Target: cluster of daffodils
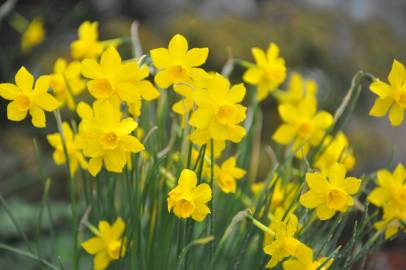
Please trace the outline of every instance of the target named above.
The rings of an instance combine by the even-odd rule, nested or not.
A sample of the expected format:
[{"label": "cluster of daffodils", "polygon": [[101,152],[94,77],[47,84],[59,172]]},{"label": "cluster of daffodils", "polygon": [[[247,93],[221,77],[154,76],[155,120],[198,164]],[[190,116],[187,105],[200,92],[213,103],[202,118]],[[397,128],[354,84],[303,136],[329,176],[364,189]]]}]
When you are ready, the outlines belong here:
[{"label": "cluster of daffodils", "polygon": [[[215,269],[250,267],[259,263],[264,267],[291,270],[341,269],[357,263],[374,247],[378,247],[381,233],[387,240],[406,230],[406,169],[400,163],[393,172],[384,169],[360,178],[349,176],[356,165],[354,150],[339,124],[343,113],[348,115],[348,100],[333,114],[321,109],[317,97],[319,90],[316,82],[295,72],[289,72],[278,46],[272,42],[266,52],[259,48],[251,49],[255,63],[239,60],[233,62],[245,68],[241,82],[204,68],[209,54],[209,48],[191,48],[186,38],[179,34],[172,36],[167,47],[152,49],[147,54],[128,57],[120,52],[128,39],[100,40],[97,22],[86,21],[79,26],[78,38],[70,44],[71,58],[57,58],[50,73],[36,78],[23,66],[15,75],[15,83],[0,83],[0,96],[7,101],[7,118],[12,121],[23,121],[30,114],[32,125],[37,128],[55,128],[57,132],[47,134],[46,138],[53,149],[53,158],[56,164],[66,166],[72,188],[73,258],[72,269],[78,270],[81,247],[94,257],[92,269],[178,268],[193,267],[190,256]],[[378,97],[369,114],[380,117],[388,113],[392,126],[401,125],[406,107],[406,68],[395,59],[387,84],[366,73],[361,77],[371,80],[370,88]],[[264,168],[270,171],[264,179],[257,179],[256,171],[261,145],[261,135],[256,128],[262,124],[260,103],[269,97],[274,98],[281,121],[268,139],[276,151],[275,162]],[[36,21],[25,40],[24,47],[33,46],[41,40]],[[87,240],[78,232],[85,226],[96,236]],[[349,240],[340,235],[346,229],[353,229],[353,239]],[[350,94],[361,89],[359,84],[352,87]],[[192,251],[199,244],[204,251]],[[48,114],[53,114],[56,122],[50,121]],[[353,248],[354,241],[358,241],[359,248]],[[368,237],[374,242],[363,243]],[[84,202],[77,206],[76,198]],[[358,95],[349,97],[355,102]],[[367,207],[368,202],[377,207]],[[84,213],[79,223],[79,213]]]}]

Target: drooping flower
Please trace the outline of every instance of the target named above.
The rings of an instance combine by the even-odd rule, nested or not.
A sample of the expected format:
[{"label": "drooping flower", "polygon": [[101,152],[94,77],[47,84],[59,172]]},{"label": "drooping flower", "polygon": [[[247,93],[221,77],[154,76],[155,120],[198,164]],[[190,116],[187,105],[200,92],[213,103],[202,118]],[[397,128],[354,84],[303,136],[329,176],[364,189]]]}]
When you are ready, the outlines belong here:
[{"label": "drooping flower", "polygon": [[[68,123],[64,122],[62,126],[63,133],[68,157],[69,157],[70,170],[72,175],[75,173],[79,164],[83,169],[87,169],[87,162],[79,148],[78,140],[72,131]],[[57,165],[61,165],[66,163],[65,153],[63,148],[63,144],[62,137],[60,133],[55,133],[47,135],[47,139],[50,145],[55,149],[53,155],[54,160]]]},{"label": "drooping flower", "polygon": [[309,191],[304,194],[300,198],[300,202],[304,207],[312,209],[312,208],[316,208],[316,214],[320,220],[327,220],[333,217],[336,211],[342,212],[346,212],[350,206],[354,204],[352,196],[359,191],[361,180],[354,177],[346,177],[346,170],[345,166],[339,163],[336,163],[330,167],[326,176],[320,173],[306,173],[306,182],[309,187]]},{"label": "drooping flower", "polygon": [[168,211],[171,212],[172,210],[177,217],[185,219],[190,217],[195,220],[200,222],[203,221],[208,214],[211,213],[209,209],[206,204],[211,200],[212,196],[212,192],[208,184],[204,183],[197,185],[197,177],[195,172],[188,169],[183,169],[178,181],[178,185],[168,193]]},{"label": "drooping flower", "polygon": [[306,155],[310,148],[310,146],[315,146],[319,144],[323,137],[326,130],[333,124],[333,118],[331,114],[325,111],[317,112],[317,102],[315,98],[311,97],[307,97],[300,102],[297,107],[289,104],[283,104],[278,106],[278,112],[284,123],[281,124],[272,136],[273,140],[280,144],[285,145],[289,144],[293,142],[293,150],[296,154],[297,157],[301,158]]},{"label": "drooping flower", "polygon": [[33,89],[34,83],[34,78],[30,72],[25,67],[21,67],[15,76],[15,80],[16,84],[6,83],[0,84],[0,95],[7,100],[11,100],[7,107],[7,116],[10,121],[21,121],[26,118],[28,112],[31,116],[33,125],[38,128],[42,128],[46,126],[46,119],[44,111],[50,112],[55,110],[61,105],[52,95],[47,92],[50,84],[50,80],[49,76],[40,76],[35,83],[35,87]]},{"label": "drooping flower", "polygon": [[335,163],[338,162],[344,165],[348,171],[352,170],[355,165],[356,161],[351,148],[350,150],[348,140],[343,132],[338,132],[336,136],[333,139],[330,135],[324,140],[323,144],[322,149],[324,149],[321,154],[316,160],[314,164],[315,168],[319,169],[323,172],[327,172],[329,167]]},{"label": "drooping flower", "polygon": [[406,70],[403,64],[394,59],[392,66],[392,68],[388,76],[389,84],[377,79],[370,85],[370,90],[378,96],[374,104],[369,113],[369,115],[377,117],[383,117],[389,110],[389,119],[393,127],[394,126],[399,126],[403,122],[404,116],[404,111],[406,108]]},{"label": "drooping flower", "polygon": [[196,48],[188,49],[188,43],[185,37],[177,33],[169,42],[168,48],[159,48],[151,50],[150,52],[153,64],[159,71],[155,77],[156,84],[161,88],[167,88],[173,84],[184,82],[188,82],[196,76],[201,76],[201,74],[206,72],[198,67],[204,64],[208,56],[209,48]]},{"label": "drooping flower", "polygon": [[107,268],[112,261],[118,260],[124,256],[126,252],[127,242],[126,238],[122,237],[125,229],[125,224],[123,220],[119,216],[112,226],[107,221],[101,220],[98,225],[98,230],[94,228],[93,231],[97,235],[80,244],[89,254],[94,255],[93,266],[93,270],[102,270]]},{"label": "drooping flower", "polygon": [[83,103],[78,105],[78,113],[82,118],[79,127],[79,134],[80,146],[85,156],[90,157],[88,167],[88,171],[94,176],[98,174],[103,164],[108,171],[121,173],[127,161],[128,154],[133,153],[137,153],[145,149],[143,144],[135,137],[130,133],[137,128],[138,124],[130,117],[122,119],[122,115],[118,107],[107,101],[99,100],[93,103],[93,110]]},{"label": "drooping flower", "polygon": [[377,180],[378,186],[368,195],[367,199],[373,204],[379,207],[382,207],[384,213],[382,221],[376,224],[377,229],[383,229],[387,225],[385,234],[385,238],[389,238],[396,234],[401,226],[400,221],[406,221],[406,170],[402,164],[398,164],[393,173],[392,173],[385,169],[378,171],[377,176]]},{"label": "drooping flower", "polygon": [[197,105],[197,110],[193,112],[189,121],[190,125],[196,128],[191,135],[189,139],[198,144],[203,144],[208,143],[211,139],[221,141],[229,140],[236,143],[240,141],[245,136],[246,132],[244,128],[238,125],[246,118],[246,108],[239,104],[243,99],[246,91],[243,84],[238,84],[231,87],[229,81],[218,74],[212,77],[208,85],[207,89],[196,89],[194,93],[194,98]]},{"label": "drooping flower", "polygon": [[21,40],[21,48],[22,52],[26,53],[31,51],[33,47],[37,46],[43,42],[45,37],[45,32],[42,19],[40,18],[34,18],[28,25],[22,35]]},{"label": "drooping flower", "polygon": [[313,80],[304,79],[299,73],[293,72],[290,77],[287,90],[278,92],[275,94],[277,99],[280,104],[290,104],[296,106],[306,97],[315,97],[317,92],[317,83]]},{"label": "drooping flower", "polygon": [[71,54],[73,58],[79,60],[87,58],[95,58],[101,54],[104,48],[103,44],[98,40],[98,22],[93,22],[85,21],[79,26],[78,33],[78,40],[73,41],[71,44]]},{"label": "drooping flower", "polygon": [[145,66],[139,67],[136,61],[131,61],[123,63],[119,54],[114,47],[109,47],[101,56],[100,64],[93,59],[85,59],[82,63],[82,75],[90,80],[87,84],[88,91],[94,98],[102,100],[108,100],[117,105],[121,100],[131,104],[139,103],[141,97],[147,100],[156,99],[159,95],[159,93],[149,81],[145,80],[149,73],[148,68]]},{"label": "drooping flower", "polygon": [[235,193],[237,184],[236,185],[236,180],[243,178],[246,173],[246,171],[236,166],[236,158],[234,157],[230,157],[230,158],[223,162],[221,166],[219,167],[215,167],[215,171],[214,173],[216,181],[222,191],[226,193]]},{"label": "drooping flower", "polygon": [[73,96],[80,94],[84,90],[86,85],[84,80],[81,77],[81,64],[76,61],[69,63],[63,58],[58,58],[55,63],[53,72],[50,76],[50,85],[56,97],[62,104],[66,103],[69,109],[74,110],[75,108],[75,104]]},{"label": "drooping flower", "polygon": [[329,268],[333,262],[333,259],[328,259],[328,257],[322,257],[316,260],[313,260],[313,250],[309,247],[303,245],[298,248],[297,256],[296,254],[297,259],[290,259],[284,262],[283,263],[283,269],[286,270],[325,270],[329,269]]},{"label": "drooping flower", "polygon": [[271,259],[266,266],[268,268],[272,268],[274,267],[285,258],[289,256],[296,256],[299,249],[304,244],[295,238],[295,234],[298,229],[298,221],[297,217],[293,214],[289,214],[284,220],[274,220],[271,224],[270,229],[275,232],[275,237],[273,241],[263,249],[265,253],[271,256]]},{"label": "drooping flower", "polygon": [[277,89],[279,85],[283,83],[286,77],[286,71],[285,60],[279,56],[279,49],[277,45],[271,42],[266,53],[260,48],[253,48],[252,53],[256,62],[255,66],[251,67],[243,74],[243,78],[245,82],[249,83],[257,86],[257,100],[261,101],[267,97],[269,93]]}]

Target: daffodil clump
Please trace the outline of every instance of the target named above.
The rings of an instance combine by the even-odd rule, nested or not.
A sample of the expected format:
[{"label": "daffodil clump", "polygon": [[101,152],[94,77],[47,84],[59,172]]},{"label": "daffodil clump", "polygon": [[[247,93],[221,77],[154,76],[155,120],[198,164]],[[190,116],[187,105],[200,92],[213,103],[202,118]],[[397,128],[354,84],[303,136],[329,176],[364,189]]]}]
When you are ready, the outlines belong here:
[{"label": "daffodil clump", "polygon": [[[370,82],[369,89],[378,96],[369,114],[378,117],[389,114],[391,125],[401,125],[406,104],[406,71],[403,65],[395,60],[386,84],[365,71],[357,73],[348,94],[334,112],[328,111],[318,99],[318,93],[322,92],[315,81],[289,69],[277,45],[271,42],[266,52],[258,48],[251,49],[255,63],[240,59],[232,59],[233,64],[245,69],[241,78],[206,69],[205,64],[209,56],[209,48],[196,46],[183,35],[177,33],[169,40],[168,47],[154,48],[142,53],[136,36],[104,40],[99,35],[99,23],[87,21],[79,25],[78,34],[70,45],[70,57],[54,59],[53,69],[35,77],[23,66],[17,71],[13,83],[0,83],[0,96],[7,101],[6,118],[15,122],[23,121],[29,114],[33,126],[44,130],[55,164],[65,166],[70,205],[71,243],[62,254],[57,254],[58,249],[51,248],[52,253],[43,258],[42,250],[21,250],[1,244],[0,248],[26,255],[52,269],[254,269],[272,268],[288,270],[353,269],[385,242],[406,231],[406,170],[403,165],[357,175],[353,170],[357,164],[356,146],[343,130],[357,103],[364,79]],[[280,119],[269,125],[272,136],[261,134],[262,123],[270,120],[261,113],[267,99],[272,99]],[[51,209],[47,195],[54,177],[42,168],[44,187],[43,205]],[[30,41],[33,45],[40,35],[31,33]],[[36,144],[37,154],[47,150]],[[136,51],[133,56],[124,52]]]}]

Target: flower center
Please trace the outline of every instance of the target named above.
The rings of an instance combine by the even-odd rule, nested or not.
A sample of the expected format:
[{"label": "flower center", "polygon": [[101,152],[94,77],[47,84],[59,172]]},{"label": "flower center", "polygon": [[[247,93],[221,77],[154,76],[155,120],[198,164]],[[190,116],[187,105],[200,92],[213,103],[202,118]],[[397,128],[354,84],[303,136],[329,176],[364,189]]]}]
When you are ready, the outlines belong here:
[{"label": "flower center", "polygon": [[283,81],[285,77],[286,71],[285,67],[281,65],[275,64],[271,64],[265,67],[265,74],[268,80],[269,80],[276,83],[276,84]]},{"label": "flower center", "polygon": [[118,259],[120,254],[119,255],[121,247],[121,242],[117,240],[115,240],[110,242],[109,241],[107,248],[107,252],[110,258],[114,259]]},{"label": "flower center", "polygon": [[398,104],[404,108],[406,107],[406,91],[401,91],[403,90],[396,92],[395,95],[395,99]]},{"label": "flower center", "polygon": [[233,124],[234,122],[235,109],[234,106],[230,105],[223,105],[217,110],[216,115],[217,120],[222,124],[226,125],[227,124]]},{"label": "flower center", "polygon": [[327,195],[327,205],[330,209],[334,209],[337,210],[345,206],[347,202],[347,198],[346,193],[338,189],[332,189]]},{"label": "flower center", "polygon": [[395,194],[394,198],[399,205],[406,205],[406,186],[402,186],[402,187],[398,189],[398,190]]},{"label": "flower center", "polygon": [[298,133],[301,138],[309,138],[313,131],[313,126],[311,122],[304,122],[300,124],[298,128]]},{"label": "flower center", "polygon": [[219,179],[219,184],[223,190],[223,191],[228,193],[229,192],[235,192],[236,186],[236,185],[235,181],[233,177],[226,173],[222,173],[218,179]]},{"label": "flower center", "polygon": [[115,149],[118,145],[118,139],[117,135],[113,132],[111,132],[104,134],[101,138],[101,142],[102,146],[106,149]]},{"label": "flower center", "polygon": [[30,109],[32,102],[31,104],[31,100],[29,96],[25,94],[19,94],[15,99],[16,104],[17,102],[17,108],[21,111],[28,111],[26,110]]},{"label": "flower center", "polygon": [[175,209],[177,215],[182,218],[187,218],[191,216],[195,209],[195,206],[193,201],[186,199],[180,199],[177,203]]},{"label": "flower center", "polygon": [[173,66],[169,68],[169,76],[171,81],[175,83],[187,81],[187,76],[188,75],[187,70],[183,67],[179,65],[175,66]]},{"label": "flower center", "polygon": [[98,98],[106,98],[112,95],[113,93],[113,88],[109,80],[104,78],[100,78],[93,81],[93,87],[91,87],[93,91],[95,96]]}]

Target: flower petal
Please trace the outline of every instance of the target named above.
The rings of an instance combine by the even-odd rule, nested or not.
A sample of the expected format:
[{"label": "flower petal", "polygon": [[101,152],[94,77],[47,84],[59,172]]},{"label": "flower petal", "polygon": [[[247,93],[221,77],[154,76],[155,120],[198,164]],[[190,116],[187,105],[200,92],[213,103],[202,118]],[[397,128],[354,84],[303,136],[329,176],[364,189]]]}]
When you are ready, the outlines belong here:
[{"label": "flower petal", "polygon": [[177,34],[170,40],[169,44],[168,49],[170,53],[173,57],[185,57],[188,49],[188,43],[185,37],[179,34]]},{"label": "flower petal", "polygon": [[26,118],[27,112],[28,111],[21,111],[15,101],[11,101],[7,106],[7,118],[12,121],[21,121]]},{"label": "flower petal", "polygon": [[122,135],[126,135],[130,133],[135,129],[137,128],[138,124],[133,118],[129,117],[122,120],[121,121],[116,131],[118,134]]},{"label": "flower petal", "polygon": [[342,186],[343,189],[350,195],[352,195],[358,192],[360,188],[361,182],[361,180],[357,178],[353,177],[346,177]]},{"label": "flower petal", "polygon": [[93,266],[95,270],[99,270],[106,269],[109,264],[111,260],[109,256],[106,251],[102,251],[102,252],[97,253],[95,257],[94,258],[94,266]]},{"label": "flower petal", "polygon": [[187,169],[183,169],[179,178],[178,185],[180,187],[185,190],[189,190],[190,192],[195,186],[196,188],[197,181],[197,177],[195,172],[191,170]]},{"label": "flower petal", "polygon": [[263,71],[260,68],[256,67],[252,67],[248,69],[248,70],[244,72],[243,76],[243,80],[248,83],[250,84],[254,84],[254,85],[258,84],[261,79],[263,75]]},{"label": "flower petal", "polygon": [[168,88],[172,83],[169,77],[169,72],[166,70],[165,70],[157,73],[154,78],[155,83],[157,84],[159,88]]},{"label": "flower petal", "polygon": [[278,110],[279,114],[283,121],[284,121],[290,124],[294,124],[300,121],[300,116],[299,112],[296,107],[293,106],[289,104],[283,104],[278,106]]},{"label": "flower petal", "polygon": [[199,185],[193,190],[192,195],[196,203],[200,203],[202,204],[206,203],[211,200],[212,196],[212,192],[209,185],[205,183]]},{"label": "flower petal", "polygon": [[151,58],[154,65],[156,67],[159,69],[166,69],[170,67],[172,62],[172,58],[168,49],[164,48],[158,48],[150,51]]},{"label": "flower petal", "polygon": [[48,90],[50,85],[50,76],[40,76],[37,80],[35,84],[34,92],[36,92],[36,94],[40,94],[47,93]]},{"label": "flower petal", "polygon": [[7,100],[14,100],[17,96],[21,90],[15,85],[10,83],[3,83],[1,84],[0,85],[0,96]]},{"label": "flower petal", "polygon": [[377,98],[373,106],[369,112],[369,114],[370,116],[381,117],[385,115],[388,111],[393,102],[393,99],[390,97],[386,98]]},{"label": "flower petal", "polygon": [[30,109],[29,111],[32,118],[32,123],[35,127],[39,128],[43,128],[46,126],[46,122],[45,113],[40,107],[35,106],[31,108]]},{"label": "flower petal", "polygon": [[405,81],[406,77],[406,71],[404,66],[403,65],[403,64],[396,60],[394,60],[392,66],[391,70],[388,76],[388,79],[392,86],[393,86],[396,88],[401,88]]},{"label": "flower petal", "polygon": [[60,106],[60,102],[50,94],[46,93],[34,97],[34,103],[44,110],[49,112],[53,111],[59,107]]},{"label": "flower petal", "polygon": [[208,214],[212,212],[210,210],[206,205],[202,204],[197,204],[194,211],[192,214],[192,218],[197,221],[199,222],[203,221]]},{"label": "flower petal", "polygon": [[228,93],[227,98],[229,102],[234,103],[238,103],[242,102],[246,93],[246,89],[244,85],[245,84],[240,83],[231,87]]},{"label": "flower petal", "polygon": [[91,158],[88,164],[88,169],[89,173],[93,176],[95,176],[100,172],[102,165],[102,158]]},{"label": "flower petal", "polygon": [[15,76],[15,81],[17,86],[21,89],[25,91],[31,91],[33,87],[34,82],[34,78],[30,72],[23,66],[22,66],[18,71],[16,75]]},{"label": "flower petal", "polygon": [[139,90],[139,92],[142,97],[143,98],[148,101],[153,100],[159,97],[160,96],[160,92],[154,87],[150,81],[144,80],[136,83],[136,86]]},{"label": "flower petal", "polygon": [[296,130],[294,126],[286,124],[281,124],[272,136],[272,139],[278,143],[281,144],[285,145],[290,143],[294,138],[296,134]]},{"label": "flower petal", "polygon": [[121,217],[118,217],[114,223],[111,228],[112,230],[112,237],[113,239],[117,239],[120,238],[123,233],[125,229],[125,224]]},{"label": "flower petal", "polygon": [[327,207],[327,206],[323,204],[316,209],[316,213],[320,220],[327,220],[334,216],[334,215],[336,211]]},{"label": "flower petal", "polygon": [[345,177],[346,173],[346,169],[344,165],[339,163],[334,163],[328,170],[328,177],[331,184],[341,187]]},{"label": "flower petal", "polygon": [[209,50],[208,48],[193,48],[186,53],[186,60],[187,64],[191,67],[196,67],[204,64],[205,63],[208,56]]},{"label": "flower petal", "polygon": [[325,194],[313,191],[314,190],[311,190],[301,195],[300,200],[300,202],[304,207],[309,208],[315,208],[322,204],[325,200]]},{"label": "flower petal", "polygon": [[125,136],[120,137],[120,142],[125,150],[129,151],[133,153],[137,153],[145,149],[144,145],[139,141],[136,137],[128,135],[123,135]]},{"label": "flower petal", "polygon": [[121,58],[117,50],[113,47],[109,47],[102,55],[100,60],[100,64],[101,68],[104,73],[112,73],[116,70],[121,66]]},{"label": "flower petal", "polygon": [[258,66],[263,66],[267,65],[267,59],[265,53],[262,49],[258,48],[252,48],[252,51],[251,49],[254,58]]},{"label": "flower petal", "polygon": [[88,253],[93,255],[94,254],[98,253],[104,249],[105,249],[105,244],[103,240],[101,238],[97,237],[93,237],[88,240],[82,243],[81,245]]},{"label": "flower petal", "polygon": [[321,111],[317,113],[313,119],[313,120],[317,127],[321,128],[322,129],[326,129],[330,127],[332,125],[333,121],[333,117],[330,113],[323,111]]},{"label": "flower petal", "polygon": [[102,72],[102,70],[99,64],[93,59],[86,59],[82,61],[81,68],[81,72],[84,77],[91,79],[95,79],[100,76],[100,75]]},{"label": "flower petal", "polygon": [[389,118],[392,126],[399,126],[402,122],[404,118],[404,111],[402,107],[397,104],[393,104],[389,113]]}]

